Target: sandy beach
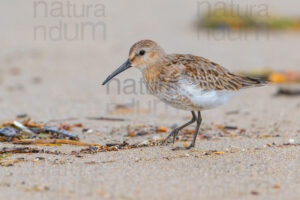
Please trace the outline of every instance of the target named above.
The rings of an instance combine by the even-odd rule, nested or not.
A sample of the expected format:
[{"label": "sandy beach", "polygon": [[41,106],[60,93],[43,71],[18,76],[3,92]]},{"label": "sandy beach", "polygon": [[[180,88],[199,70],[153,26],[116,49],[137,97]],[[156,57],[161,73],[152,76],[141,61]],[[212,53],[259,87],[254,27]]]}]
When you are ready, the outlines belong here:
[{"label": "sandy beach", "polygon": [[[141,74],[137,69],[131,69],[121,74],[107,86],[102,86],[101,82],[113,71],[127,59],[129,48],[135,42],[141,39],[151,39],[157,41],[167,52],[188,53],[203,56],[218,63],[232,71],[243,71],[258,67],[268,67],[273,70],[300,69],[299,47],[300,43],[299,31],[293,32],[257,33],[228,32],[223,34],[197,30],[194,26],[199,11],[197,1],[134,1],[107,1],[69,1],[70,5],[79,10],[83,8],[87,11],[79,17],[67,12],[67,0],[62,6],[63,10],[60,14],[51,3],[60,4],[56,1],[31,1],[11,0],[0,5],[0,91],[0,120],[15,120],[17,115],[25,113],[34,121],[58,123],[82,123],[84,127],[72,129],[82,141],[102,144],[127,142],[131,144],[159,137],[165,137],[174,125],[180,125],[189,119],[191,113],[184,111],[179,111],[165,105],[147,93],[144,85],[140,84]],[[80,151],[83,147],[68,145],[55,146],[29,145],[32,147],[65,153],[67,155],[33,154],[10,154],[11,159],[23,158],[23,161],[9,166],[0,166],[0,199],[191,199],[298,199],[300,195],[300,123],[300,105],[299,96],[275,96],[279,85],[269,84],[268,86],[243,90],[226,104],[216,109],[203,112],[203,128],[195,149],[172,151],[173,146],[184,146],[184,142],[180,141],[168,146],[157,146],[91,154],[71,155],[72,151]],[[285,15],[298,15],[300,2],[279,1],[234,1],[242,7],[266,4],[269,12]],[[158,127],[163,126],[167,128],[167,132],[128,137],[128,129],[135,126]],[[85,32],[72,40],[66,31],[57,27],[66,25],[68,30],[89,23],[98,25],[96,32]],[[244,132],[236,134],[229,132],[229,136],[220,134],[214,127],[219,124],[236,127]],[[92,120],[87,117],[98,117],[121,118],[125,121]],[[116,109],[116,104],[131,108],[124,113]],[[1,141],[0,148],[19,146]]]}]

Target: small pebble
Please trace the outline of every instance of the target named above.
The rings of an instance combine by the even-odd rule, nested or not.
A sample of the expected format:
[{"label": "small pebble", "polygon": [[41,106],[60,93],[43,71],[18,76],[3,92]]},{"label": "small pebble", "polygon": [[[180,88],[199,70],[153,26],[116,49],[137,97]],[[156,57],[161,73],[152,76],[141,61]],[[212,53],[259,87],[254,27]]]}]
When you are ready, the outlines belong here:
[{"label": "small pebble", "polygon": [[294,144],[295,142],[296,141],[292,138],[290,138],[289,141],[290,144]]}]

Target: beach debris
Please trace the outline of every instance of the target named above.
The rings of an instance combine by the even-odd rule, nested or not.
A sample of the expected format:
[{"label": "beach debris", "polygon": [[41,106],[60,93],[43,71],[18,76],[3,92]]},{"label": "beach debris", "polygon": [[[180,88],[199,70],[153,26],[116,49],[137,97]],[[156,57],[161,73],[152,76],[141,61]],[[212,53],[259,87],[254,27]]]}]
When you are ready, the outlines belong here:
[{"label": "beach debris", "polygon": [[[297,145],[295,142],[295,139],[291,138],[288,141],[288,142],[283,144],[283,145]],[[298,145],[299,145],[299,144]]]},{"label": "beach debris", "polygon": [[43,185],[36,185],[29,187],[24,186],[25,182],[20,183],[22,184],[18,184],[15,186],[19,188],[20,189],[21,189],[26,192],[37,192],[48,191],[51,189],[47,186]]},{"label": "beach debris", "polygon": [[25,191],[37,191],[35,192],[44,191],[48,191],[51,189],[47,186],[43,185],[34,185],[33,187],[29,188],[24,188]]},{"label": "beach debris", "polygon": [[274,95],[279,96],[299,96],[300,94],[300,87],[296,88],[288,87],[279,87],[276,94]]},{"label": "beach debris", "polygon": [[24,118],[28,117],[28,114],[24,113],[20,113],[22,114],[19,114],[15,117],[17,118],[21,119],[19,118]]},{"label": "beach debris", "polygon": [[97,192],[97,194],[102,196],[107,194],[107,192],[103,191],[105,190],[99,189]]},{"label": "beach debris", "polygon": [[290,144],[295,144],[295,140],[292,138],[290,138],[289,141]]},{"label": "beach debris", "polygon": [[30,120],[30,118],[28,118],[22,121],[22,123],[23,125],[29,128],[41,128],[45,123],[38,122]]},{"label": "beach debris", "polygon": [[93,133],[95,131],[93,129],[85,128],[83,130],[82,128],[82,133],[89,134]]},{"label": "beach debris", "polygon": [[90,143],[73,140],[61,139],[23,139],[19,140],[13,141],[13,144],[32,145],[59,145],[66,144],[80,146],[95,146],[99,145],[95,143]]},{"label": "beach debris", "polygon": [[300,83],[300,73],[298,71],[292,70],[286,70],[288,71],[278,72],[271,72],[268,77],[268,78],[271,82],[278,83]]},{"label": "beach debris", "polygon": [[12,127],[3,127],[5,128],[0,128],[0,135],[8,137],[17,136],[17,134],[18,134],[16,129]]},{"label": "beach debris", "polygon": [[13,121],[13,124],[12,125],[18,128],[22,131],[29,134],[33,134],[33,133],[29,128],[25,126],[21,123],[17,121]]},{"label": "beach debris", "polygon": [[143,136],[152,134],[157,133],[156,131],[156,127],[151,125],[137,124],[133,126],[129,125],[126,127],[127,131],[127,135],[128,137]]},{"label": "beach debris", "polygon": [[237,71],[238,74],[242,74],[243,75],[256,77],[264,80],[269,80],[270,73],[271,75],[273,72],[272,68],[268,67],[252,67],[244,71]]},{"label": "beach debris", "polygon": [[38,162],[46,160],[44,157],[37,157],[33,159],[30,160],[33,162],[39,163]]},{"label": "beach debris", "polygon": [[216,128],[220,129],[235,130],[239,128],[237,126],[233,126],[220,124],[215,124]]},{"label": "beach debris", "polygon": [[[9,161],[8,157],[12,154],[24,153],[25,154],[40,153],[58,155],[73,155],[77,157],[83,157],[84,154],[92,154],[100,152],[117,151],[121,150],[141,148],[161,145],[165,137],[162,135],[172,128],[162,125],[154,125],[138,124],[120,127],[112,130],[112,132],[125,132],[130,137],[147,137],[144,140],[130,144],[126,141],[120,143],[118,142],[104,144],[100,144],[80,141],[78,136],[70,131],[74,128],[81,128],[87,132],[92,129],[83,128],[83,123],[69,123],[63,122],[55,125],[47,123],[33,121],[28,118],[26,118],[20,122],[11,120],[4,121],[0,123],[0,141],[16,145],[45,145],[50,146],[71,145],[85,147],[78,151],[73,151],[70,153],[64,153],[57,151],[50,151],[45,149],[28,147],[5,147],[0,150],[0,159],[7,160],[0,165],[5,166],[10,166],[19,161]],[[220,137],[236,137],[244,134],[246,130],[235,125],[211,124],[203,124],[200,130],[197,140],[210,139],[216,139]],[[188,146],[186,141],[190,140],[194,132],[194,128],[189,128],[181,131],[175,139],[183,142],[183,147]],[[276,147],[281,148],[293,145],[294,146],[299,146],[291,138],[288,143],[280,145],[267,144],[266,146],[272,148]],[[225,151],[209,150],[200,155],[221,155],[227,153],[234,153],[231,151]],[[55,164],[61,164],[59,160]],[[28,134],[30,132],[33,134]]]},{"label": "beach debris", "polygon": [[167,128],[164,126],[160,126],[156,128],[156,132],[159,133],[163,132],[167,132]]},{"label": "beach debris", "polygon": [[32,83],[35,84],[40,84],[42,81],[43,80],[39,77],[33,77],[32,79]]},{"label": "beach debris", "polygon": [[91,120],[96,120],[111,121],[125,121],[126,119],[121,118],[117,118],[103,117],[86,117],[86,119]]},{"label": "beach debris", "polygon": [[[0,122],[0,127],[4,127],[0,130],[3,132],[2,135],[9,136],[9,134],[14,134],[13,129],[17,132],[23,132],[29,134],[30,136],[34,136],[35,134],[48,133],[55,133],[63,137],[68,137],[72,139],[78,139],[77,135],[67,130],[73,129],[71,128],[76,127],[80,127],[84,126],[80,123],[74,124],[67,124],[65,123],[61,124],[57,127],[47,125],[43,123],[34,122],[29,119],[25,119],[22,123],[17,121],[5,121],[1,123]],[[24,136],[26,135],[21,135]]]},{"label": "beach debris", "polygon": [[249,193],[256,196],[259,195],[259,192],[258,192],[254,190],[253,190]]},{"label": "beach debris", "polygon": [[129,103],[131,104],[118,104],[114,105],[114,106],[109,112],[112,114],[125,114],[142,113],[149,113],[150,111],[150,109],[148,108],[140,108],[134,105],[136,104],[133,103]]},{"label": "beach debris", "polygon": [[280,187],[280,185],[278,184],[274,184],[272,187],[275,189],[279,189]]},{"label": "beach debris", "polygon": [[223,8],[213,8],[208,11],[198,18],[197,25],[198,28],[204,28],[222,30],[226,29],[241,30],[300,30],[300,18],[295,18],[269,14],[264,16],[258,15],[250,15],[247,11],[231,9],[229,5],[227,6],[223,6]]},{"label": "beach debris", "polygon": [[52,163],[52,164],[57,165],[67,164],[66,163],[66,161],[64,160],[55,159]]},{"label": "beach debris", "polygon": [[12,166],[16,163],[23,161],[24,161],[24,158],[19,158],[15,159],[0,159],[0,166],[3,166],[7,167]]},{"label": "beach debris", "polygon": [[124,114],[133,113],[134,109],[133,111],[133,105],[129,104],[118,104],[116,105],[115,105],[113,109],[110,112],[113,114]]},{"label": "beach debris", "polygon": [[226,153],[224,152],[223,152],[215,150],[210,150],[203,152],[203,155],[221,155]]},{"label": "beach debris", "polygon": [[[237,126],[230,125],[216,124],[212,124],[211,126],[203,124],[201,128],[197,137],[197,140],[206,139],[208,140],[213,138],[214,137],[236,137],[244,134],[246,131],[245,129],[237,127]],[[153,134],[158,135],[159,135],[163,133],[168,132],[168,129],[166,126],[156,126],[140,124],[135,124],[137,125],[131,126],[130,125],[126,127],[127,131],[127,136],[130,137],[145,136]],[[194,128],[186,128],[182,130],[181,130],[174,140],[179,141],[187,141],[191,139],[193,134],[195,130]],[[121,127],[117,129],[113,129],[111,133],[112,134],[116,132],[122,132],[124,128],[125,127]],[[169,128],[171,130],[175,127]]]},{"label": "beach debris", "polygon": [[90,146],[81,150],[80,149],[80,153],[87,154],[91,154],[99,152],[117,151],[121,150],[130,149],[140,148],[144,147],[157,146],[161,144],[161,143],[162,142],[151,139],[138,143],[132,144],[130,144],[125,141],[122,143],[109,143],[105,145],[100,145]]},{"label": "beach debris", "polygon": [[188,147],[189,144],[186,140],[183,144],[183,147]]},{"label": "beach debris", "polygon": [[12,153],[2,153],[4,154],[0,154],[0,160],[4,158],[6,158],[12,155],[10,154]]},{"label": "beach debris", "polygon": [[128,135],[128,137],[132,137],[136,136],[136,133],[133,131],[128,131],[127,137]]},{"label": "beach debris", "polygon": [[86,161],[88,162],[84,162],[84,164],[93,165],[94,164],[98,164],[98,162],[94,161]]},{"label": "beach debris", "polygon": [[[110,144],[104,145],[90,146],[87,148],[80,150],[80,153],[87,154],[93,154],[99,152],[116,151],[118,151],[120,149],[124,149],[125,146],[129,144],[125,143],[122,143],[124,144]],[[131,149],[131,146],[130,147]]]},{"label": "beach debris", "polygon": [[68,131],[72,129],[73,128],[77,127],[78,128],[83,127],[83,124],[81,123],[72,123],[74,124],[66,123],[62,123],[58,125],[58,129],[61,129],[68,130]]},{"label": "beach debris", "polygon": [[6,127],[10,127],[18,129],[18,130],[28,134],[33,134],[33,133],[29,128],[25,126],[21,123],[17,121],[7,120],[6,121],[2,121],[0,124],[0,128]]},{"label": "beach debris", "polygon": [[67,121],[71,121],[78,120],[78,118],[74,117],[68,117],[70,118],[58,119],[54,119],[47,121],[50,122],[56,122]]},{"label": "beach debris", "polygon": [[300,83],[300,72],[295,70],[275,71],[268,67],[263,67],[259,68],[252,68],[246,71],[241,71],[235,72],[242,75],[251,76],[252,76],[263,79],[263,80],[267,80],[273,83],[279,83],[277,84],[286,83]]},{"label": "beach debris", "polygon": [[58,151],[51,151],[42,149],[27,147],[4,147],[0,149],[0,154],[15,153],[13,154],[20,153],[39,153],[52,154],[57,155],[62,154],[64,154]]},{"label": "beach debris", "polygon": [[238,110],[231,110],[233,111],[228,111],[224,114],[229,115],[233,115],[238,114],[241,112]]},{"label": "beach debris", "polygon": [[60,136],[64,137],[68,137],[75,140],[79,140],[78,136],[75,134],[71,132],[64,129],[60,129],[56,127],[47,125],[44,125],[40,128],[31,128],[32,131],[37,134],[42,133],[51,133],[58,134]]}]

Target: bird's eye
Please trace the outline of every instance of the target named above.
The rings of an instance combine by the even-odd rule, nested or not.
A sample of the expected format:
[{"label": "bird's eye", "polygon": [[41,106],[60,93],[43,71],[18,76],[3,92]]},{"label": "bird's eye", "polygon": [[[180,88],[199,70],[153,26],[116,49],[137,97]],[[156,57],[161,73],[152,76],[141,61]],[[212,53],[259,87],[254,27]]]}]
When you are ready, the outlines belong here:
[{"label": "bird's eye", "polygon": [[145,54],[145,50],[140,50],[139,55],[143,56]]}]

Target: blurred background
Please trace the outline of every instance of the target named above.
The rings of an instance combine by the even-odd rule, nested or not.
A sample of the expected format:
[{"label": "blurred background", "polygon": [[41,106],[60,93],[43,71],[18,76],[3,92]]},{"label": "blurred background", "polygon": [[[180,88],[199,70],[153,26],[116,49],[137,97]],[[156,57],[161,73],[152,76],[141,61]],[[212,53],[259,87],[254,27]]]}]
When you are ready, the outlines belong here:
[{"label": "blurred background", "polygon": [[[144,92],[145,87],[140,84],[141,78],[140,72],[134,69],[128,70],[120,75],[107,86],[102,86],[101,82],[126,59],[131,45],[140,39],[151,39],[157,41],[168,53],[188,53],[205,57],[235,72],[252,73],[269,77],[270,72],[279,72],[299,70],[300,62],[299,52],[300,48],[300,22],[299,2],[291,0],[285,1],[276,0],[270,1],[265,0],[221,1],[186,1],[180,0],[150,1],[126,0],[122,1],[112,0],[85,0],[71,1],[33,0],[27,1],[15,0],[1,2],[0,11],[1,30],[0,35],[1,48],[0,53],[0,86],[1,90],[0,101],[0,118],[5,119],[13,117],[20,113],[29,113],[34,118],[45,120],[56,118],[94,116],[130,113],[132,118],[137,118],[141,115],[177,116],[178,111],[168,108]],[[251,104],[250,100],[245,98],[243,104]],[[233,107],[242,105],[234,102]],[[246,95],[257,94],[251,92]],[[224,108],[231,110],[230,106]]]},{"label": "blurred background", "polygon": [[[69,145],[61,145],[55,136],[54,143],[39,143],[34,139],[54,137],[36,129],[39,135],[28,135],[18,135],[16,140],[9,131],[8,137],[1,136],[0,175],[0,199],[100,199],[200,199],[237,199],[258,197],[262,199],[299,199],[299,133],[300,103],[299,99],[300,65],[300,1],[290,0],[235,0],[229,1],[197,0],[24,0],[1,0],[0,8],[0,120],[19,120],[23,125],[15,121],[1,123],[2,133],[16,128],[24,130],[24,126],[44,127],[44,122],[62,130],[74,128],[74,132],[80,141],[67,141]],[[147,93],[140,71],[133,69],[125,71],[105,86],[101,85],[105,78],[125,61],[132,44],[143,39],[154,40],[169,53],[189,53],[207,58],[234,72],[257,76],[273,81],[268,86],[243,90],[225,105],[213,110],[203,112],[203,125],[197,139],[197,149],[189,151],[173,151],[171,146],[165,147],[159,146],[94,154],[97,147],[111,150],[126,149],[124,140],[130,144],[151,145],[153,141],[162,140],[172,128],[183,123],[191,117],[189,112],[174,110]],[[17,142],[28,142],[27,138],[34,143],[30,147],[42,150],[41,154],[17,154],[20,150],[7,151],[8,147],[29,147]],[[184,146],[194,130],[192,126],[183,133],[175,145]],[[101,144],[91,147],[80,147],[81,141]],[[44,154],[45,150],[53,151],[53,154]],[[58,151],[66,154],[59,155]]]}]

